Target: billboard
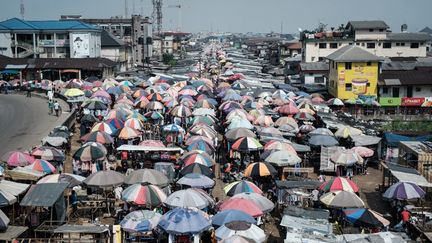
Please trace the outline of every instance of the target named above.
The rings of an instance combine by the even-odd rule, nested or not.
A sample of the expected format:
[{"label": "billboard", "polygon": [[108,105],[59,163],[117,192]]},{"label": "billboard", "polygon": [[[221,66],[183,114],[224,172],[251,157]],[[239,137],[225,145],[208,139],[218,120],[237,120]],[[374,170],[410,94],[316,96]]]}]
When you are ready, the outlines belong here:
[{"label": "billboard", "polygon": [[420,106],[425,102],[425,98],[421,97],[405,97],[403,98],[402,99],[401,106]]},{"label": "billboard", "polygon": [[383,97],[379,98],[379,104],[382,106],[400,106],[401,104],[401,98],[386,97]]},{"label": "billboard", "polygon": [[89,49],[90,41],[90,34],[78,33],[74,33],[72,34],[71,35],[71,46],[72,48],[71,53],[71,57],[74,58],[79,58],[86,57],[90,56],[90,47]]}]

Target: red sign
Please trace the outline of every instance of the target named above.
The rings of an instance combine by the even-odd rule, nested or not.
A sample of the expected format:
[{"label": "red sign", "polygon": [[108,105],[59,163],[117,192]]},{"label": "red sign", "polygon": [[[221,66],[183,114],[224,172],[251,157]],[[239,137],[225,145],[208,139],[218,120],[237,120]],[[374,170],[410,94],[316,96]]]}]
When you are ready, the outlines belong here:
[{"label": "red sign", "polygon": [[424,103],[425,99],[426,98],[421,97],[417,98],[413,97],[406,97],[402,98],[401,106],[420,106]]}]

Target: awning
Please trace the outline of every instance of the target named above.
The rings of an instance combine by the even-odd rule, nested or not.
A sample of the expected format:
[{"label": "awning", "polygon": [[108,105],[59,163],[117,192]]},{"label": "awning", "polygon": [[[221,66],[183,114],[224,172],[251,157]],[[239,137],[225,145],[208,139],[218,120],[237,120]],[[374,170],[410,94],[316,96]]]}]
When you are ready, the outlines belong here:
[{"label": "awning", "polygon": [[286,188],[284,189],[296,188],[315,189],[319,187],[322,183],[317,180],[313,180],[293,181],[284,180],[286,181],[277,180],[275,181],[277,188]]},{"label": "awning", "polygon": [[365,135],[357,135],[351,137],[356,146],[366,146],[378,144],[381,140],[381,138],[380,137]]},{"label": "awning", "polygon": [[20,226],[8,226],[7,230],[4,232],[0,232],[0,241],[11,241],[17,238],[28,229],[28,227]]},{"label": "awning", "polygon": [[30,185],[29,184],[13,182],[13,181],[4,180],[0,180],[0,190],[6,191],[14,196],[17,196],[23,193],[28,189]]},{"label": "awning", "polygon": [[93,225],[79,225],[65,224],[61,226],[60,226],[54,230],[54,233],[73,233],[92,234],[99,234],[110,231],[109,230],[109,228],[105,226]]},{"label": "awning", "polygon": [[318,232],[326,234],[331,234],[333,229],[332,224],[327,221],[329,220],[321,220],[305,219],[303,218],[286,215],[284,215],[281,221],[280,225],[289,228],[297,230],[303,232]]},{"label": "awning", "polygon": [[387,166],[392,175],[400,182],[411,182],[417,184],[418,186],[425,187],[432,187],[432,183],[429,183],[426,179],[426,178],[421,175],[418,171],[413,168],[404,167],[399,165],[390,163],[386,163]]},{"label": "awning", "polygon": [[307,209],[289,205],[283,210],[283,215],[288,215],[296,217],[300,217],[314,219],[321,219],[328,220],[330,215],[330,214],[329,210],[321,209],[309,208]]},{"label": "awning", "polygon": [[22,200],[20,204],[22,206],[32,206],[49,207],[53,206],[55,202],[59,199],[60,196],[63,196],[63,194],[68,185],[67,183],[45,183],[43,184],[38,184],[32,185],[27,193]]},{"label": "awning", "polygon": [[184,150],[178,147],[159,147],[149,146],[131,145],[122,145],[116,149],[119,151],[150,151],[169,152],[178,152],[183,153],[184,151]]},{"label": "awning", "polygon": [[5,69],[20,70],[25,69],[27,66],[27,64],[17,65],[10,64],[6,65]]},{"label": "awning", "polygon": [[81,71],[77,69],[66,69],[64,70],[60,70],[61,73],[78,73]]},{"label": "awning", "polygon": [[17,74],[20,72],[16,70],[4,70],[0,72],[0,73],[5,74]]}]

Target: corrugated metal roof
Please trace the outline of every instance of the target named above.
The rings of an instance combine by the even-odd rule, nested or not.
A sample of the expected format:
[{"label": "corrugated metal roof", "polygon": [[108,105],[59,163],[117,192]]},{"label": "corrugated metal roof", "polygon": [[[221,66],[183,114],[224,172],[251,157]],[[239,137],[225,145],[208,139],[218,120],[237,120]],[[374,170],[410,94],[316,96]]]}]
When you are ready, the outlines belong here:
[{"label": "corrugated metal roof", "polygon": [[375,55],[361,48],[354,45],[348,45],[339,49],[326,57],[327,59],[339,62],[362,62],[375,61],[379,61],[383,60],[382,58]]},{"label": "corrugated metal roof", "polygon": [[56,20],[38,21],[28,21],[16,18],[13,18],[0,22],[0,31],[15,31],[46,30],[82,30],[101,31],[98,27],[75,20],[68,20],[60,21]]},{"label": "corrugated metal roof", "polygon": [[425,33],[388,33],[387,36],[387,40],[394,41],[417,41],[422,42],[431,40],[432,38],[429,34]]},{"label": "corrugated metal roof", "polygon": [[31,187],[20,203],[21,206],[30,206],[51,207],[63,194],[68,185],[67,183],[45,183],[43,184],[36,184],[31,186]]},{"label": "corrugated metal roof", "polygon": [[390,27],[383,21],[381,20],[370,20],[368,21],[349,21],[347,25],[348,28],[350,24],[355,30],[358,29],[386,29]]},{"label": "corrugated metal roof", "polygon": [[301,70],[304,71],[317,71],[317,70],[321,71],[325,71],[329,70],[329,64],[324,62],[310,62],[308,63],[300,63]]}]

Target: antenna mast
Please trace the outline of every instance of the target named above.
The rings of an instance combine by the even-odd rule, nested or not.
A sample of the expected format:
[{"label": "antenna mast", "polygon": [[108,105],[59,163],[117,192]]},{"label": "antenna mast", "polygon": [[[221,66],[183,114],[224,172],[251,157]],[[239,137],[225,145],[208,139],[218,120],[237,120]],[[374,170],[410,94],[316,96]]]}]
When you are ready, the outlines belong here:
[{"label": "antenna mast", "polygon": [[20,14],[22,19],[24,19],[25,9],[24,4],[24,0],[21,0],[20,5]]}]

